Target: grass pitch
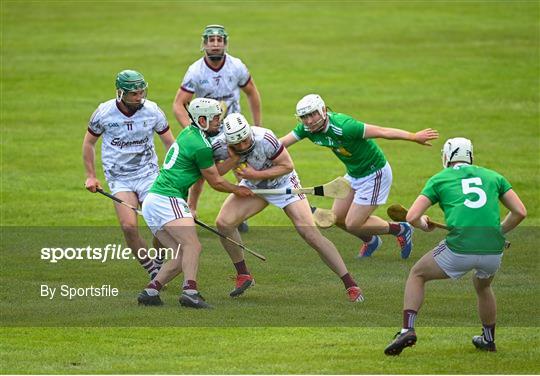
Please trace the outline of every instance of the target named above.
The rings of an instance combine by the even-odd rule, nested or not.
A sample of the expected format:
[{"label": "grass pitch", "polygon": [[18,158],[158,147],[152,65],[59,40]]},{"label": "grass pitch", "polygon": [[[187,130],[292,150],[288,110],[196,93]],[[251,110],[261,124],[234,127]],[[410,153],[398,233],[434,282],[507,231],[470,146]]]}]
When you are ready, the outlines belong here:
[{"label": "grass pitch", "polygon": [[[1,226],[1,310],[0,373],[538,373],[539,365],[538,255],[535,248],[539,222],[539,9],[538,2],[295,2],[117,2],[3,1],[1,6]],[[395,178],[389,201],[410,205],[428,178],[440,169],[439,149],[448,137],[466,136],[474,142],[476,163],[505,174],[530,211],[522,228],[509,236],[513,247],[507,252],[494,286],[498,299],[497,355],[476,352],[469,338],[479,332],[473,290],[467,277],[457,282],[435,282],[428,286],[426,302],[417,320],[419,344],[396,359],[389,359],[381,352],[401,323],[401,303],[405,278],[411,265],[441,237],[442,233],[414,235],[416,247],[410,260],[401,261],[392,238],[369,260],[355,261],[358,242],[334,229],[324,232],[338,246],[350,270],[366,292],[367,301],[359,306],[347,303],[341,283],[300,240],[281,212],[273,207],[251,220],[246,244],[269,257],[267,264],[246,256],[258,284],[239,300],[228,299],[233,269],[214,236],[200,232],[204,248],[199,279],[203,291],[216,310],[203,312],[180,309],[176,303],[178,286],[173,282],[164,294],[165,307],[148,310],[135,305],[135,296],[146,280],[133,262],[66,261],[53,265],[39,259],[39,249],[48,246],[103,246],[107,243],[123,243],[110,201],[85,192],[80,149],[88,118],[98,104],[113,97],[115,73],[125,68],[139,69],[150,83],[149,97],[164,109],[176,135],[179,131],[170,106],[187,66],[202,55],[198,52],[201,29],[208,23],[223,23],[231,35],[229,52],[245,60],[263,99],[263,124],[281,137],[294,127],[294,107],[298,99],[310,92],[319,92],[334,111],[347,113],[369,123],[415,131],[427,127],[439,129],[442,138],[431,149],[404,142],[379,141],[392,166]],[[289,149],[304,185],[322,184],[345,172],[332,154],[305,141]],[[118,298],[48,300],[39,296],[40,284],[60,285],[64,283],[75,286],[110,284],[120,289]],[[206,188],[197,211],[202,220],[212,224],[225,196]],[[332,204],[326,199],[312,198],[311,203],[328,208]],[[435,207],[428,213],[440,221],[442,213]]]}]

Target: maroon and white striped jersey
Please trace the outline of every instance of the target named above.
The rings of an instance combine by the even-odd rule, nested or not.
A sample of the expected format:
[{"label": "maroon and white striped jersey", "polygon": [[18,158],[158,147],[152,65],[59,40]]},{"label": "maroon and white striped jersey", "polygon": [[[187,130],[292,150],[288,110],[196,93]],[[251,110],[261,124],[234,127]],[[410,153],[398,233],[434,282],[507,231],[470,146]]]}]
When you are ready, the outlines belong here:
[{"label": "maroon and white striped jersey", "polygon": [[[252,151],[249,154],[240,156],[240,163],[246,163],[256,170],[265,170],[271,167],[274,159],[278,157],[284,149],[284,147],[271,130],[261,127],[251,127],[255,145]],[[250,189],[269,189],[291,187],[291,181],[296,181],[296,172],[293,170],[292,172],[273,179],[259,180],[243,180]],[[211,142],[215,161],[225,160],[229,157],[224,132],[216,137]]]},{"label": "maroon and white striped jersey", "polygon": [[208,65],[203,57],[192,64],[188,69],[181,83],[181,89],[186,92],[193,93],[196,97],[209,98],[224,102],[227,107],[227,111],[225,115],[232,113],[240,113],[240,88],[245,87],[249,82],[251,78],[249,71],[243,62],[239,59],[226,53],[223,63],[217,70]]},{"label": "maroon and white striped jersey", "polygon": [[153,140],[153,133],[164,134],[169,128],[165,115],[155,102],[146,99],[143,107],[135,112],[132,116],[127,116],[118,109],[115,98],[100,104],[91,117],[88,126],[88,132],[97,137],[103,135],[101,153],[104,173],[107,180],[128,180],[141,178],[158,172],[159,168]]}]

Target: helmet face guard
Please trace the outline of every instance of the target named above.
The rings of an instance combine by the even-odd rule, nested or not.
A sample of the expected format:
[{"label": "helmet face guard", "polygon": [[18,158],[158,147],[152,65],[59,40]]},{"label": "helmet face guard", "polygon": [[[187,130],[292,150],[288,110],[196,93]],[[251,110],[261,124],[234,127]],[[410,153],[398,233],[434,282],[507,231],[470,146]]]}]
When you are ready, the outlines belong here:
[{"label": "helmet face guard", "polygon": [[[216,115],[221,115],[222,111],[221,107],[218,101],[208,98],[196,98],[191,101],[188,107],[188,111],[192,118],[198,128],[206,132],[207,132],[210,126],[210,123]],[[202,126],[199,121],[201,116],[205,118],[206,122],[206,126]]]},{"label": "helmet face guard", "polygon": [[[143,106],[147,96],[147,91],[148,85],[141,73],[133,70],[124,70],[117,74],[115,85],[116,85],[116,101],[122,101],[129,109],[136,110]],[[134,101],[132,97],[138,98],[140,99]]]},{"label": "helmet face guard", "polygon": [[468,139],[459,137],[457,138],[453,138],[446,141],[441,151],[442,157],[442,163],[444,168],[449,167],[450,163],[457,162],[462,162],[470,164],[474,163],[473,162],[473,147],[472,142]]},{"label": "helmet face guard", "polygon": [[[306,131],[313,133],[319,132],[323,130],[326,124],[327,116],[325,104],[321,97],[316,94],[309,94],[304,97],[297,103],[296,110],[295,114],[299,122],[303,124]],[[306,120],[311,117],[312,117],[314,113],[318,113],[321,118],[317,122],[310,125],[306,125]]]},{"label": "helmet face guard", "polygon": [[[228,115],[223,121],[225,136],[226,141],[228,145],[232,146],[237,154],[244,155],[248,154],[252,151],[255,146],[254,138],[253,133],[249,124],[243,115],[237,113],[233,113]],[[250,146],[243,150],[237,150],[234,146],[244,142],[245,140],[250,140]]]},{"label": "helmet face guard", "polygon": [[222,25],[207,25],[202,34],[201,49],[206,55],[209,59],[213,61],[217,61],[221,60],[224,56],[227,50],[228,40],[228,34],[225,29]]}]

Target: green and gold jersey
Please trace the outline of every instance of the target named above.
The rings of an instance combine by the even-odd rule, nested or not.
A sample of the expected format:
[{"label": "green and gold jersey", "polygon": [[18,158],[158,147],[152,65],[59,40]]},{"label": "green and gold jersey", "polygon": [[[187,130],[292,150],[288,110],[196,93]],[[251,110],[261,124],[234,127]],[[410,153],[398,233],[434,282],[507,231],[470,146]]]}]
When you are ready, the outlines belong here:
[{"label": "green and gold jersey", "polygon": [[499,198],[505,193],[512,188],[509,182],[501,175],[491,170],[473,165],[461,164],[452,167],[446,168],[429,179],[421,193],[429,199],[433,204],[438,203],[444,213],[446,222],[450,230],[447,236],[446,241],[449,248],[456,253],[479,254],[494,254],[501,253],[504,245],[504,237],[501,231],[500,223]]},{"label": "green and gold jersey", "polygon": [[210,167],[214,164],[212,148],[203,131],[192,125],[183,130],[179,135],[168,151],[158,177],[150,190],[150,192],[169,197],[179,197],[187,199],[189,189],[202,175],[200,171]]},{"label": "green and gold jersey", "polygon": [[306,138],[310,139],[315,144],[326,147],[331,148],[334,154],[345,164],[347,172],[351,177],[360,178],[367,176],[380,169],[386,164],[386,159],[383,153],[373,139],[364,139],[364,123],[360,122],[349,116],[344,114],[328,112],[329,122],[325,130],[316,133],[312,133],[307,130],[302,123],[297,124],[293,131],[293,135],[299,140]]}]

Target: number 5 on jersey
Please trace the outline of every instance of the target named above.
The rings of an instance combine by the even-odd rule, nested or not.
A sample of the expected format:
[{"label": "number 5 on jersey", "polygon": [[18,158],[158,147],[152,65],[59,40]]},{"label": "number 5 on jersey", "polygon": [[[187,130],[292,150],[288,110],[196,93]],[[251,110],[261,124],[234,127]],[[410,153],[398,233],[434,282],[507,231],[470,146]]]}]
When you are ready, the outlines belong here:
[{"label": "number 5 on jersey", "polygon": [[485,191],[478,187],[483,184],[481,178],[477,177],[474,178],[462,179],[461,184],[462,182],[462,190],[464,194],[472,193],[478,195],[477,200],[472,200],[466,199],[464,202],[465,206],[473,209],[477,209],[483,207],[487,201],[487,197]]}]

